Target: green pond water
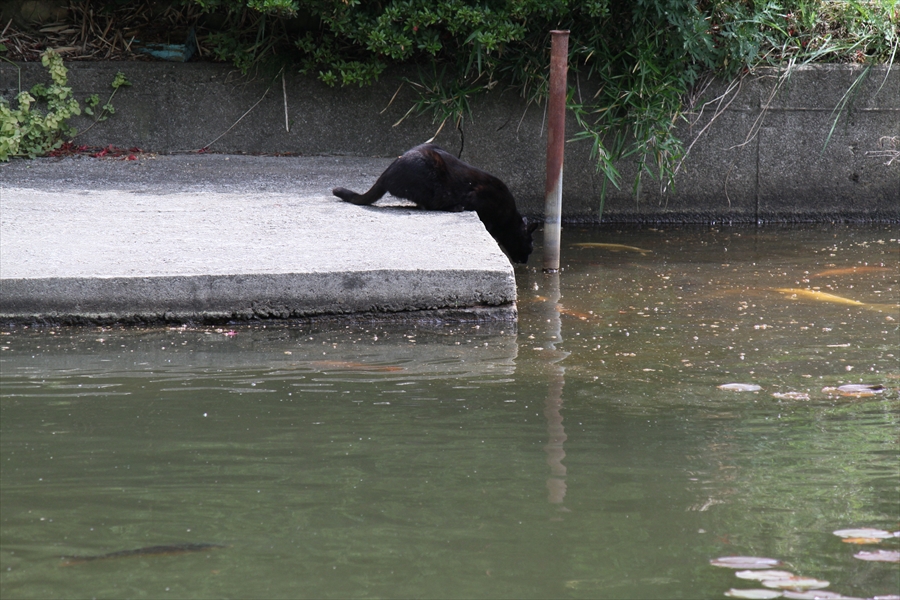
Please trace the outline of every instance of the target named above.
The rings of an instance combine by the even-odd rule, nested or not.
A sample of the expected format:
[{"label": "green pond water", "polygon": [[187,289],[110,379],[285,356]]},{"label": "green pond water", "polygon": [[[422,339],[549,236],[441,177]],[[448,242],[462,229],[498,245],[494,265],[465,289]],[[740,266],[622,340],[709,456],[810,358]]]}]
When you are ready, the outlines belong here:
[{"label": "green pond water", "polygon": [[[778,558],[791,573],[829,581],[830,592],[866,598],[900,593],[899,565],[855,559],[857,553],[900,550],[900,537],[851,545],[831,532],[847,528],[900,529],[900,240],[898,227],[625,230],[565,228],[559,277],[543,275],[539,248],[528,267],[518,267],[519,323],[468,325],[339,323],[238,325],[215,328],[14,328],[0,334],[0,597],[5,598],[718,598],[731,588],[761,588],[709,560],[732,555]],[[174,555],[142,554],[82,562],[63,558],[181,544],[217,544],[224,547]],[[822,390],[856,382],[885,388],[861,397]],[[757,384],[759,392],[734,392],[716,387],[728,383]],[[619,244],[645,250],[583,246],[592,243]]]}]

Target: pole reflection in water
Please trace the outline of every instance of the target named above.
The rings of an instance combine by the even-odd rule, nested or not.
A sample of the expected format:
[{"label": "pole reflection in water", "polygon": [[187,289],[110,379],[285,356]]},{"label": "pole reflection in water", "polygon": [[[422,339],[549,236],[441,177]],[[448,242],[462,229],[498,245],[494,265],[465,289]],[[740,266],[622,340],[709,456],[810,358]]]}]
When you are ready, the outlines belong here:
[{"label": "pole reflection in water", "polygon": [[547,455],[547,463],[550,469],[550,475],[547,480],[548,498],[549,503],[560,505],[561,509],[566,510],[562,505],[566,494],[566,466],[562,463],[565,456],[564,444],[567,438],[565,432],[561,412],[563,405],[563,389],[565,381],[565,368],[561,363],[570,353],[557,347],[563,343],[561,327],[560,281],[558,272],[544,274],[544,284],[546,288],[546,299],[539,307],[544,336],[542,358],[547,370],[548,391],[544,407],[544,414],[547,421],[548,440],[544,448]]}]

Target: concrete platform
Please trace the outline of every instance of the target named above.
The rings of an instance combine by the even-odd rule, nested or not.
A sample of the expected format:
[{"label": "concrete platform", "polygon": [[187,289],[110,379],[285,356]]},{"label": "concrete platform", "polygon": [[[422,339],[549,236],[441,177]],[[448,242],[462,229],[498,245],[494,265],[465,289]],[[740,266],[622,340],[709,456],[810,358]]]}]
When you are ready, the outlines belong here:
[{"label": "concrete platform", "polygon": [[515,318],[516,287],[513,267],[474,213],[424,212],[388,196],[375,207],[356,207],[330,196],[333,185],[366,190],[390,161],[384,159],[199,155],[140,156],[134,161],[82,158],[19,160],[0,165],[0,321],[98,322],[223,321],[262,318],[304,318],[333,315],[425,317],[458,320]]}]

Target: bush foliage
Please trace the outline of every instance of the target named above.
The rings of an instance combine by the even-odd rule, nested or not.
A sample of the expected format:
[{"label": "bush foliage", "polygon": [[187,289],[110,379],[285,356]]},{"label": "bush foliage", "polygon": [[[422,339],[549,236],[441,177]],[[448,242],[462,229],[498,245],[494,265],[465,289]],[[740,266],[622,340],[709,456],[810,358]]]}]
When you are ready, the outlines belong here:
[{"label": "bush foliage", "polygon": [[[137,7],[121,0],[104,0],[91,4],[97,15],[131,6],[129,14],[183,13],[192,17],[203,12],[200,41],[206,54],[232,63],[245,71],[262,64],[301,71],[333,86],[364,86],[373,83],[390,65],[408,65],[416,76],[407,80],[420,96],[410,111],[431,112],[438,121],[460,124],[468,115],[472,97],[496,88],[514,89],[530,102],[541,103],[547,94],[550,30],[569,29],[570,92],[568,103],[580,126],[574,137],[590,140],[598,166],[610,182],[619,185],[618,160],[634,155],[641,164],[635,186],[646,173],[668,184],[685,150],[675,132],[690,100],[711,74],[733,79],[756,65],[832,61],[891,64],[897,55],[900,0],[149,0]],[[38,155],[58,146],[63,135],[70,135],[66,119],[79,110],[64,82],[65,70],[55,56],[42,57],[54,80],[53,86],[24,92],[13,102],[0,102],[0,156]],[[112,112],[108,102],[102,115]]]},{"label": "bush foliage", "polygon": [[584,98],[576,87],[569,96],[569,108],[574,111],[582,128],[575,137],[591,139],[600,170],[618,186],[617,160],[635,153],[644,168],[639,171],[669,182],[685,149],[673,132],[682,115],[685,98],[705,75],[713,73],[730,78],[757,64],[801,61],[892,62],[897,52],[900,3],[890,0],[529,0],[189,0],[207,11],[227,14],[226,26],[212,39],[217,55],[245,69],[264,56],[285,58],[289,47],[300,70],[330,85],[368,85],[391,64],[419,65],[419,77],[413,82],[421,97],[415,108],[433,111],[438,120],[466,118],[470,98],[500,85],[515,88],[529,101],[541,102],[547,91],[550,30],[570,29],[570,69],[578,81],[591,80],[592,95]]},{"label": "bush foliage", "polygon": [[[64,65],[62,57],[51,48],[42,53],[41,61],[51,78],[49,86],[39,82],[27,91],[19,91],[13,104],[0,97],[0,162],[6,161],[11,157],[27,157],[32,158],[45,155],[59,149],[65,141],[77,135],[77,131],[69,123],[69,119],[83,112],[68,83],[68,71]],[[95,123],[104,120],[116,111],[111,102],[119,87],[132,85],[120,71],[111,84],[113,92],[98,114],[94,114],[100,102],[99,96],[95,94],[85,99],[84,113],[96,118]]]}]

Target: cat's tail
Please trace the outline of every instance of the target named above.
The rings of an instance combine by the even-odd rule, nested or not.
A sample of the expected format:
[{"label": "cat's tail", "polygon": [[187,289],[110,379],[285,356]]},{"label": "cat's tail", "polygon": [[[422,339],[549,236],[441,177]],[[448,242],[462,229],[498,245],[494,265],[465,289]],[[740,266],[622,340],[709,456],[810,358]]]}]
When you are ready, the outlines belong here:
[{"label": "cat's tail", "polygon": [[347,202],[357,205],[370,205],[382,197],[387,191],[384,187],[380,185],[380,181],[376,183],[369,191],[364,194],[358,194],[352,191],[342,187],[337,187],[332,190],[332,194]]}]

